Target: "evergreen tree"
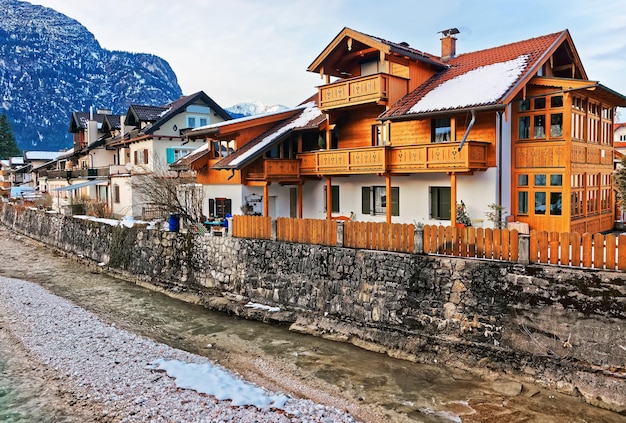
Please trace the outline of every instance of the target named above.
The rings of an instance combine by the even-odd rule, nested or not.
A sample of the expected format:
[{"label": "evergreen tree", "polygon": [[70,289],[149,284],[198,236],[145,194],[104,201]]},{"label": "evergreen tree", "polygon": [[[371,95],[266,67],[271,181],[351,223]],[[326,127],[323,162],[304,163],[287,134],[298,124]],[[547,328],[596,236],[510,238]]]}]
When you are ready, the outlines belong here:
[{"label": "evergreen tree", "polygon": [[15,138],[11,126],[7,116],[3,113],[0,117],[0,159],[7,159],[10,157],[21,156],[22,152],[18,147],[16,143]]}]

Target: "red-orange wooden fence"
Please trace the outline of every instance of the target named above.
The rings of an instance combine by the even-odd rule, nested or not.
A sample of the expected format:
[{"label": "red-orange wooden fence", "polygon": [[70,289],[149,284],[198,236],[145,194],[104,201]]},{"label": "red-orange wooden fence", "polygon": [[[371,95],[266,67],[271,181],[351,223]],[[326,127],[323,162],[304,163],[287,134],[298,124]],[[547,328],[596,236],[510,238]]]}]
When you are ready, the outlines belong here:
[{"label": "red-orange wooden fence", "polygon": [[415,251],[414,232],[414,226],[411,224],[392,224],[377,222],[367,222],[345,221],[344,226],[344,247],[352,248],[381,250],[388,251],[412,253]]},{"label": "red-orange wooden fence", "polygon": [[517,261],[519,256],[518,230],[514,230],[467,227],[436,226],[424,225],[424,253],[429,254],[436,254],[460,257],[479,258],[512,261]]},{"label": "red-orange wooden fence", "polygon": [[271,239],[271,217],[267,216],[258,216],[236,215],[233,218],[232,236],[244,238],[267,239]]},{"label": "red-orange wooden fence", "polygon": [[276,239],[279,241],[313,244],[331,246],[335,246],[337,242],[337,231],[336,233],[337,224],[335,220],[317,219],[278,218],[277,217]]},{"label": "red-orange wooden fence", "polygon": [[530,263],[547,264],[613,270],[626,270],[626,235],[618,235],[610,234],[606,235],[586,233],[582,234],[574,233],[539,232],[532,230],[530,234],[529,259]]}]

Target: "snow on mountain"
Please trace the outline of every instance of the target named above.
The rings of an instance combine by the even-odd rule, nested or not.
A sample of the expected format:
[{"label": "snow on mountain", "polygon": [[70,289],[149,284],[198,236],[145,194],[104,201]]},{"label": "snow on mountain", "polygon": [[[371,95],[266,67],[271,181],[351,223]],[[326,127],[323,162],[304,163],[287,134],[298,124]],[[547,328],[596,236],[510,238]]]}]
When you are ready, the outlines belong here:
[{"label": "snow on mountain", "polygon": [[104,50],[88,30],[78,22],[52,9],[16,0],[0,0],[0,113],[5,113],[9,117],[18,146],[24,150],[43,150],[52,151],[72,147],[72,137],[68,130],[72,111],[88,111],[90,107],[112,109],[113,113],[125,113],[130,104],[163,105],[180,97],[182,93],[175,74],[166,61],[154,55]]},{"label": "snow on mountain", "polygon": [[224,109],[234,118],[257,115],[261,114],[278,112],[289,109],[288,107],[281,105],[273,105],[269,106],[262,103],[258,101],[254,102],[243,102]]}]

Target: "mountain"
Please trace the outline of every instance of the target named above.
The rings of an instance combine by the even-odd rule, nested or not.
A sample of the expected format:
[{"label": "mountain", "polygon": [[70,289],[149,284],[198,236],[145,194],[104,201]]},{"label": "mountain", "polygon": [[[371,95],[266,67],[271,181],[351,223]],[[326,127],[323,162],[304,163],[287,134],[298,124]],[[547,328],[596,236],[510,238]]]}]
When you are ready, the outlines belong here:
[{"label": "mountain", "polygon": [[71,113],[75,111],[88,111],[90,107],[110,109],[117,114],[125,113],[130,104],[163,105],[180,97],[182,93],[175,74],[165,60],[150,54],[110,51],[102,48],[94,36],[78,22],[52,9],[16,0],[0,0],[0,113],[7,113],[18,145],[23,150],[42,150],[53,151],[72,147],[72,138],[68,131]]},{"label": "mountain", "polygon": [[268,106],[262,103],[257,101],[258,102],[247,102],[239,103],[233,106],[224,109],[234,118],[263,114],[277,112],[289,109],[288,107],[281,105],[276,105]]}]

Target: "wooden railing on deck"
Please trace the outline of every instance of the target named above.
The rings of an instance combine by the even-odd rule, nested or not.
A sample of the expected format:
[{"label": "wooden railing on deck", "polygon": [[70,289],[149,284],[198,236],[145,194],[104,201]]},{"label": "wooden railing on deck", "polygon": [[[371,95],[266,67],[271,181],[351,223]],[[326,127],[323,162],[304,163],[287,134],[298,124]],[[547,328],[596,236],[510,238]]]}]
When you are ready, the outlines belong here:
[{"label": "wooden railing on deck", "polygon": [[363,249],[369,249],[400,252],[413,253],[415,248],[414,239],[414,226],[410,224],[391,224],[376,222],[360,222],[346,221],[344,224],[344,247]]},{"label": "wooden railing on deck", "polygon": [[331,246],[335,246],[337,241],[336,225],[336,221],[331,220],[309,219],[285,218],[277,218],[276,239],[280,241],[313,244]]},{"label": "wooden railing on deck", "polygon": [[233,218],[233,236],[242,238],[271,239],[271,217],[267,216],[258,216],[236,215]]},{"label": "wooden railing on deck", "polygon": [[607,235],[586,233],[582,234],[574,233],[539,232],[532,230],[530,234],[529,259],[531,263],[546,264],[612,270],[626,270],[626,235],[617,236],[612,234]]},{"label": "wooden railing on deck", "polygon": [[518,231],[515,230],[467,227],[436,226],[424,225],[424,252],[428,254],[436,254],[460,257],[479,258],[512,261],[517,261],[519,256],[518,247]]}]

